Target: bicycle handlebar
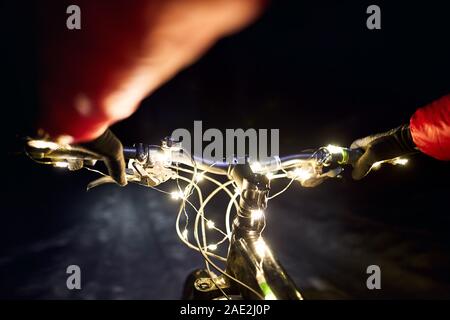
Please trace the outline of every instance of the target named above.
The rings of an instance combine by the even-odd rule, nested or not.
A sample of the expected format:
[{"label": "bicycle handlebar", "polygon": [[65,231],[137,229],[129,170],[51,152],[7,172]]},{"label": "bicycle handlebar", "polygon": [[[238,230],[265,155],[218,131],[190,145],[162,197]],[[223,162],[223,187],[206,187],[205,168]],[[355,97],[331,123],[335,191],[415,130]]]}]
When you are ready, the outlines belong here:
[{"label": "bicycle handlebar", "polygon": [[[235,158],[219,162],[199,157],[195,155],[191,156],[180,147],[172,146],[168,146],[163,144],[163,146],[137,144],[131,147],[123,147],[124,158],[135,160],[145,167],[152,167],[159,164],[163,166],[169,166],[173,163],[178,163],[197,168],[212,173],[222,175],[227,175],[232,167],[237,164],[246,163],[247,159]],[[327,147],[322,147],[313,152],[303,152],[282,157],[274,156],[258,162],[249,163],[252,169],[256,173],[266,173],[295,167],[309,162],[315,166],[346,165],[353,165],[363,153],[361,149],[351,149],[328,145]],[[98,160],[103,160],[100,156],[76,145],[60,145],[46,141],[30,140],[27,144],[27,153],[34,160],[42,163],[59,164],[73,168],[79,168],[79,162],[90,161],[93,163]]]}]

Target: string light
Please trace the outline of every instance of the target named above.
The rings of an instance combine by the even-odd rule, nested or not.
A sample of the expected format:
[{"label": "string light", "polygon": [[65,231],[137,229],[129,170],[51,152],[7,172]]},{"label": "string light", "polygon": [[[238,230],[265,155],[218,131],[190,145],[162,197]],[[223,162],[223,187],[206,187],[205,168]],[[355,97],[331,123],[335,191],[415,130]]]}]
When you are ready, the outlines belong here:
[{"label": "string light", "polygon": [[[216,227],[214,221],[205,218],[204,207],[215,194],[219,191],[224,191],[229,195],[231,199],[229,207],[234,203],[238,211],[238,205],[236,200],[241,193],[241,191],[233,181],[222,182],[214,179],[206,172],[191,171],[182,167],[178,168],[178,163],[176,163],[176,170],[170,178],[176,179],[178,189],[170,192],[153,187],[152,188],[169,195],[174,200],[182,200],[179,205],[180,209],[177,219],[177,233],[185,244],[191,248],[196,249],[202,253],[206,261],[222,273],[258,294],[250,287],[229,275],[213,264],[208,257],[213,257],[222,261],[226,261],[226,257],[223,257],[218,254],[210,252],[201,252],[206,250],[215,251],[224,242],[231,239],[231,230],[228,226],[229,220],[227,217],[227,234]],[[300,167],[288,172],[283,169],[284,175],[271,172],[264,172],[266,167],[257,161],[249,165],[254,173],[264,173],[268,179],[286,177],[288,173],[300,179],[308,179],[315,173],[314,168],[302,168]],[[206,232],[203,233],[203,244],[200,243],[197,224],[201,217],[204,220],[208,229],[214,229],[224,235],[223,239],[216,243],[208,243],[206,236]],[[180,216],[184,210],[187,219],[186,205],[190,205],[197,213],[195,230],[187,229],[187,223],[184,227],[180,227]],[[163,166],[172,169],[171,162],[171,153],[168,149],[167,151],[158,152],[152,155],[159,168],[162,162]],[[204,180],[218,184],[218,188],[203,200],[202,193],[196,183]],[[254,252],[262,259],[271,253],[264,240],[261,237],[253,243]],[[57,149],[62,146],[52,142],[35,140],[28,142],[30,146],[37,148]],[[265,218],[265,214],[263,210],[251,210],[251,217],[252,221],[258,221]],[[199,208],[190,202],[191,190],[197,190],[198,196]],[[62,161],[53,163],[57,167],[69,167],[69,162]],[[276,298],[272,291],[264,292],[265,299],[272,299]],[[198,242],[196,246],[188,240],[189,232],[193,232],[192,237]],[[193,175],[191,180],[179,173],[178,169]],[[189,184],[184,190],[179,182],[180,179]],[[398,164],[405,164],[404,160],[398,159]],[[330,150],[330,152],[336,152],[341,148],[337,149]],[[234,196],[232,190],[234,185]],[[223,281],[227,278],[222,278]]]}]

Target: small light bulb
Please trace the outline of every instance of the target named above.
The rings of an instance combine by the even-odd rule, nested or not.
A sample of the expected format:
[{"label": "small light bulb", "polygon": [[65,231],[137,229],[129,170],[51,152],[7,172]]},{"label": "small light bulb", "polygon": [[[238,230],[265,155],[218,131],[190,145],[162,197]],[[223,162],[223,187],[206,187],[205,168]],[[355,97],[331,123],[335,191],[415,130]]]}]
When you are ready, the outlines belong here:
[{"label": "small light bulb", "polygon": [[215,227],[215,223],[211,220],[208,220],[207,222],[207,226],[209,229],[213,229]]},{"label": "small light bulb", "polygon": [[179,191],[174,191],[170,193],[171,198],[175,200],[183,199],[184,195],[184,193],[183,192],[178,190]]},{"label": "small light bulb", "polygon": [[408,159],[402,158],[396,158],[393,162],[394,165],[406,165],[408,163]]},{"label": "small light bulb", "polygon": [[204,179],[203,174],[204,173],[199,173],[195,174],[195,181],[198,182],[202,181]]},{"label": "small light bulb", "polygon": [[183,238],[186,240],[187,240],[188,236],[188,231],[186,228],[182,233]]},{"label": "small light bulb", "polygon": [[381,167],[382,161],[378,161],[378,162],[373,163],[371,169],[377,170],[378,169]]},{"label": "small light bulb", "polygon": [[257,240],[256,240],[254,244],[255,250],[259,257],[264,258],[266,253],[267,246],[264,240],[261,237]]},{"label": "small light bulb", "polygon": [[310,179],[312,177],[312,173],[308,170],[301,168],[296,168],[293,172],[296,177],[297,178],[304,181]]},{"label": "small light bulb", "polygon": [[59,148],[60,146],[56,143],[50,141],[40,140],[30,140],[29,142],[28,140],[28,145],[34,148],[41,149],[46,149],[55,150]]},{"label": "small light bulb", "polygon": [[343,149],[344,148],[337,146],[333,145],[329,145],[325,148],[331,153],[334,154],[338,154],[342,153]]},{"label": "small light bulb", "polygon": [[215,244],[211,244],[207,246],[208,249],[212,251],[216,250],[217,249],[217,245]]},{"label": "small light bulb", "polygon": [[239,195],[241,194],[241,192],[239,188],[237,186],[234,190],[235,193]]},{"label": "small light bulb", "polygon": [[262,171],[262,167],[260,163],[258,162],[253,162],[250,166],[251,170],[255,173],[257,173],[261,171]]},{"label": "small light bulb", "polygon": [[257,220],[261,219],[264,215],[264,211],[262,210],[252,210],[251,213],[251,219],[253,220]]},{"label": "small light bulb", "polygon": [[268,172],[266,175],[266,177],[270,180],[273,178],[274,174],[272,172]]},{"label": "small light bulb", "polygon": [[67,168],[69,165],[69,163],[67,162],[62,161],[60,162],[54,162],[53,165],[55,167],[63,168]]}]

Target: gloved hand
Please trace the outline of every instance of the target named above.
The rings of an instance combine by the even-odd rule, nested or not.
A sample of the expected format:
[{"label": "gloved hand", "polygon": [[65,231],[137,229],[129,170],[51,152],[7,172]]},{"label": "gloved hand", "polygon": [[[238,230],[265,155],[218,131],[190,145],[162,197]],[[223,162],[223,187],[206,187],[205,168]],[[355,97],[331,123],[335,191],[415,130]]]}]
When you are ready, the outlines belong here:
[{"label": "gloved hand", "polygon": [[354,180],[359,180],[366,176],[370,171],[374,163],[392,159],[409,154],[418,152],[411,136],[409,125],[403,125],[399,127],[383,133],[371,135],[354,141],[351,145],[352,149],[360,148],[365,152],[354,165],[352,176]]},{"label": "gloved hand", "polygon": [[108,129],[104,133],[97,138],[93,140],[86,143],[78,144],[83,148],[87,150],[95,153],[101,156],[108,170],[109,174],[119,185],[124,186],[127,184],[125,173],[125,162],[123,152],[123,148],[122,144],[118,138]]}]

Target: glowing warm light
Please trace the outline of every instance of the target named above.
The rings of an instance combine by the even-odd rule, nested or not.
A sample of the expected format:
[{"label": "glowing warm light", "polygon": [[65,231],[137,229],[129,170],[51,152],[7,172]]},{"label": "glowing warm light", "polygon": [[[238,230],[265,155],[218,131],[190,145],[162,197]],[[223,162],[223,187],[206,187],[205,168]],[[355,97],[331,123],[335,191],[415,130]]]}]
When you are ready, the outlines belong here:
[{"label": "glowing warm light", "polygon": [[182,233],[183,238],[187,240],[188,236],[188,231],[186,228]]},{"label": "glowing warm light", "polygon": [[239,195],[241,194],[241,193],[240,189],[236,187],[234,190],[235,193]]},{"label": "glowing warm light", "polygon": [[155,152],[154,158],[156,162],[160,162],[165,163],[170,162],[171,158],[171,157],[170,153],[164,152],[157,152],[156,154]]},{"label": "glowing warm light", "polygon": [[332,145],[328,145],[326,148],[330,153],[335,154],[341,154],[343,150],[343,148],[338,146]]},{"label": "glowing warm light", "polygon": [[61,161],[63,162],[54,162],[53,165],[55,167],[63,168],[67,168],[69,165],[69,163],[67,162]]},{"label": "glowing warm light", "polygon": [[203,180],[204,178],[203,173],[197,173],[194,178],[196,182],[199,182]]},{"label": "glowing warm light", "polygon": [[72,136],[68,135],[62,135],[58,137],[57,138],[56,140],[58,144],[67,145],[73,142],[74,138]]},{"label": "glowing warm light", "polygon": [[379,169],[382,163],[382,161],[378,161],[378,162],[373,163],[371,169],[377,170],[378,169]]},{"label": "glowing warm light", "polygon": [[266,177],[270,180],[273,178],[274,174],[272,172],[268,172],[266,175]]},{"label": "glowing warm light", "polygon": [[215,244],[211,244],[207,246],[208,249],[212,251],[216,250],[217,249],[217,245]]},{"label": "glowing warm light", "polygon": [[263,210],[252,210],[251,213],[251,219],[254,220],[258,220],[262,218],[263,218],[264,214]]},{"label": "glowing warm light", "polygon": [[396,158],[395,160],[394,158],[393,164],[396,165],[406,165],[408,163],[408,159],[402,158]]},{"label": "glowing warm light", "polygon": [[48,149],[55,150],[59,148],[59,145],[56,143],[48,141],[40,140],[30,140],[29,142],[28,140],[28,145],[34,148],[41,149]]},{"label": "glowing warm light", "polygon": [[207,226],[209,229],[213,229],[215,227],[215,223],[213,221],[209,220],[207,222]]},{"label": "glowing warm light", "polygon": [[308,170],[301,168],[296,168],[293,172],[296,178],[302,180],[302,181],[310,179],[312,177],[312,173]]},{"label": "glowing warm light", "polygon": [[255,246],[255,250],[259,257],[264,258],[266,253],[267,247],[267,246],[264,240],[260,237],[259,239],[255,241],[254,246]]},{"label": "glowing warm light", "polygon": [[226,283],[225,278],[223,277],[217,277],[217,276],[214,278],[216,283],[220,285],[225,285]]},{"label": "glowing warm light", "polygon": [[178,190],[179,191],[174,191],[170,193],[171,198],[175,200],[183,199],[184,195],[184,193],[183,192]]},{"label": "glowing warm light", "polygon": [[251,170],[255,173],[259,173],[258,172],[262,171],[262,165],[258,162],[253,162],[250,166]]}]

